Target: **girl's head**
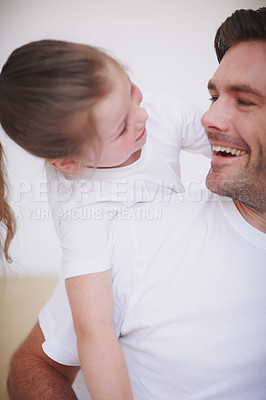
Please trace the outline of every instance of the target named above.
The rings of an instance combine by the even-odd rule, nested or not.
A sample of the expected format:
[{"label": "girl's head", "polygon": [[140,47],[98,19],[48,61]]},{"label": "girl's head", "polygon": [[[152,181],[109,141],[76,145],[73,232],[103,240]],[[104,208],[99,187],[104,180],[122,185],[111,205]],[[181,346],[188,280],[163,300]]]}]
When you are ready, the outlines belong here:
[{"label": "girl's head", "polygon": [[[115,111],[112,102],[120,96],[125,96],[122,92],[127,84],[129,92],[126,96],[134,96],[137,90],[130,82],[122,67],[112,58],[100,50],[90,46],[67,42],[50,40],[44,40],[30,43],[19,48],[12,53],[3,68],[0,77],[0,121],[6,133],[18,144],[33,155],[49,160],[58,168],[73,171],[77,165],[104,166],[115,166],[107,164],[103,158],[106,141],[113,139],[114,132],[100,132],[108,127],[102,125],[103,119],[110,122]],[[125,117],[133,118],[130,104]],[[95,152],[97,143],[100,147],[100,152]],[[138,93],[138,106],[139,110],[140,95]],[[144,121],[142,128],[146,127]],[[98,111],[102,109],[103,113]]]}]

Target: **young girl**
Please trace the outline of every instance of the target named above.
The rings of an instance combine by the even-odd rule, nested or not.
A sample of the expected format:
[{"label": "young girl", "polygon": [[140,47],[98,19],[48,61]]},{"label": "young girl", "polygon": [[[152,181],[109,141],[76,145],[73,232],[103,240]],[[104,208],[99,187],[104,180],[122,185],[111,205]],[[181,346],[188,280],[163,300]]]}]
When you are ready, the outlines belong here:
[{"label": "young girl", "polygon": [[29,152],[47,160],[47,172],[50,184],[50,204],[57,230],[60,237],[62,250],[62,264],[66,287],[72,312],[81,367],[92,399],[125,400],[133,398],[124,359],[117,338],[120,332],[113,332],[113,306],[111,264],[113,242],[109,228],[111,218],[146,218],[146,215],[130,215],[130,206],[137,202],[150,201],[158,208],[161,201],[167,201],[173,192],[183,190],[179,176],[179,153],[181,148],[209,154],[210,150],[200,123],[201,113],[190,105],[178,101],[170,96],[150,95],[143,100],[141,92],[130,80],[121,65],[108,55],[94,47],[65,42],[45,40],[28,44],[14,51],[3,68],[0,80],[0,121],[6,133],[16,142]]}]

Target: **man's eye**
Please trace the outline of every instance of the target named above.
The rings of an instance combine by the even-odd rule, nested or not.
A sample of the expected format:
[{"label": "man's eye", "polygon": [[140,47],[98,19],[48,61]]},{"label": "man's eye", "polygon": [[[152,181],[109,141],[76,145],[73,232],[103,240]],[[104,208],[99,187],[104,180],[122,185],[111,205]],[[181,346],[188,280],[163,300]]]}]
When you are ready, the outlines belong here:
[{"label": "man's eye", "polygon": [[238,104],[247,106],[251,106],[256,105],[252,102],[247,100],[239,99],[238,100]]}]

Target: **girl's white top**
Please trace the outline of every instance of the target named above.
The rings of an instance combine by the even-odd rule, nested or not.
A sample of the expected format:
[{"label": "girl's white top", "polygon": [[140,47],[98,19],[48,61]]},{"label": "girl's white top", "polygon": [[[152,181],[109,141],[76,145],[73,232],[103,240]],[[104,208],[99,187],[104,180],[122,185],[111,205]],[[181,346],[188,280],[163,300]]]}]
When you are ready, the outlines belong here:
[{"label": "girl's white top", "polygon": [[[201,124],[202,112],[193,106],[170,95],[152,93],[144,97],[142,105],[148,113],[149,117],[146,124],[147,134],[147,141],[142,150],[140,158],[133,164],[119,168],[101,169],[83,168],[79,175],[64,174],[47,164],[47,173],[50,185],[49,202],[55,225],[61,242],[63,276],[67,278],[74,276],[104,271],[111,268],[111,262],[113,247],[113,243],[110,231],[110,223],[112,219],[117,218],[123,219],[132,218],[131,207],[138,202],[168,201],[173,193],[180,192],[184,190],[180,180],[180,167],[179,158],[181,149],[210,156],[210,147]],[[146,206],[145,214],[139,212],[133,218],[148,218],[149,210]]]}]

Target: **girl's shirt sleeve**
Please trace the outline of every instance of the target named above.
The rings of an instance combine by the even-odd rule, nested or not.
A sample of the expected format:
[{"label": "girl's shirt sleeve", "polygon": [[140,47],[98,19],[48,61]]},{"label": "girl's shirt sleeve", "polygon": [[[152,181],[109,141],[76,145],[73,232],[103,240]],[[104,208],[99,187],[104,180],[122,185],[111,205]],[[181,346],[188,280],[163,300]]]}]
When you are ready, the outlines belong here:
[{"label": "girl's shirt sleeve", "polygon": [[148,135],[165,160],[167,160],[176,173],[180,176],[180,151],[183,150],[194,153],[202,154],[211,158],[211,151],[209,143],[201,123],[203,112],[195,106],[170,94],[150,93],[144,96],[144,100],[142,104],[148,113],[149,117],[147,124]]},{"label": "girl's shirt sleeve", "polygon": [[102,272],[111,268],[112,246],[112,240],[110,230],[110,223],[112,216],[111,212],[109,216],[109,210],[106,206],[99,203],[94,205],[85,206],[73,209],[60,218],[59,227],[59,233],[61,242],[62,254],[62,268],[64,278],[91,273]]}]

